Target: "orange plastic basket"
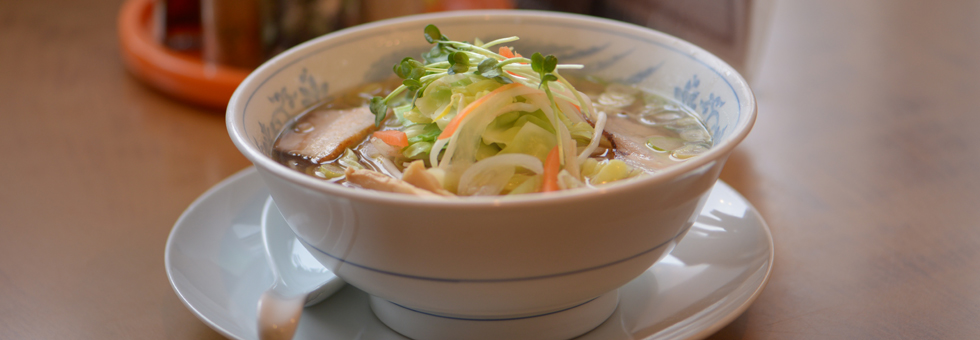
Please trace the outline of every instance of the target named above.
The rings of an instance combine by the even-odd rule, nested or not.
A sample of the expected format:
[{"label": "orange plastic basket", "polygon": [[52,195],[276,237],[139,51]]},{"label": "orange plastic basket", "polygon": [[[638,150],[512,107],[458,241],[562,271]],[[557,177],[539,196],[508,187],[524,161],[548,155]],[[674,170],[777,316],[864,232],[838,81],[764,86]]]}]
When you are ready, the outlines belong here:
[{"label": "orange plastic basket", "polygon": [[237,86],[246,78],[250,70],[205,63],[197,56],[171,51],[152,38],[154,0],[129,0],[122,5],[118,20],[118,31],[123,61],[130,72],[147,84],[175,98],[191,103],[211,108],[224,109]]}]

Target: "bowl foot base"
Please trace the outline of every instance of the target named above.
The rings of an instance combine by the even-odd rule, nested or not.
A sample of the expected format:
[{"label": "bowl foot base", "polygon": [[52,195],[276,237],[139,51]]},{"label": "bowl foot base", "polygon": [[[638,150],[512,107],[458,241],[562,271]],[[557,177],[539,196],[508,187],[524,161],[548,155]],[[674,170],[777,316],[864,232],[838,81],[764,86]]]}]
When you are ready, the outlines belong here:
[{"label": "bowl foot base", "polygon": [[615,311],[619,301],[618,290],[614,290],[582,304],[569,308],[536,315],[515,317],[475,318],[456,316],[447,316],[411,309],[374,296],[370,297],[370,304],[373,311],[384,324],[401,334],[416,340],[455,340],[459,339],[482,340],[510,339],[561,340],[573,338],[589,331],[601,324]]}]

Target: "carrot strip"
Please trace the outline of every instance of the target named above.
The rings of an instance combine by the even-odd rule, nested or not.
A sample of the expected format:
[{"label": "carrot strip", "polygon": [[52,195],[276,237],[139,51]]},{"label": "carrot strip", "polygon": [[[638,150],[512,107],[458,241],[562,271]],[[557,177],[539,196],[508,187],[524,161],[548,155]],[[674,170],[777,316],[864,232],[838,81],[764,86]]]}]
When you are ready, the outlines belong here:
[{"label": "carrot strip", "polygon": [[545,162],[543,170],[543,177],[542,192],[550,192],[559,190],[558,183],[558,174],[560,170],[559,147],[555,146],[548,155]]},{"label": "carrot strip", "polygon": [[[506,58],[513,58],[517,57],[518,58],[522,57],[522,55],[518,53],[514,53],[512,49],[509,47],[503,46],[499,48],[498,53]],[[519,76],[515,73],[510,71],[505,71],[508,73],[514,76]],[[525,63],[518,63],[521,64],[527,64]]]},{"label": "carrot strip", "polygon": [[507,58],[514,58],[515,56],[510,48],[510,47],[505,46],[501,46],[498,51],[498,54]]},{"label": "carrot strip", "polygon": [[377,131],[373,133],[373,136],[390,145],[403,148],[408,146],[409,144],[407,136],[404,132],[396,130],[388,130],[386,131]]},{"label": "carrot strip", "polygon": [[487,99],[505,91],[522,85],[518,83],[512,83],[500,87],[483,96],[469,104],[462,110],[448,123],[446,127],[439,136],[438,139],[445,139],[450,137],[454,134],[462,120],[477,107],[487,100]]}]

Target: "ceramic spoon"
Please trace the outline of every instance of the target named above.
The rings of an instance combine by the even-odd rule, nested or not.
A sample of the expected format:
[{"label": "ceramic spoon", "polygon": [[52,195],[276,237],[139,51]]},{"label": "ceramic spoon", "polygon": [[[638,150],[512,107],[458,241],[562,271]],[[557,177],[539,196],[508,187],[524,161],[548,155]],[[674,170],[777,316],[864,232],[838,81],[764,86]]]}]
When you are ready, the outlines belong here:
[{"label": "ceramic spoon", "polygon": [[274,202],[270,197],[263,208],[261,232],[266,251],[266,257],[275,278],[273,285],[260,297],[258,304],[258,334],[260,340],[280,340],[292,338],[301,315],[304,306],[310,306],[320,302],[344,286],[345,282],[320,264],[299,242],[283,218]]}]

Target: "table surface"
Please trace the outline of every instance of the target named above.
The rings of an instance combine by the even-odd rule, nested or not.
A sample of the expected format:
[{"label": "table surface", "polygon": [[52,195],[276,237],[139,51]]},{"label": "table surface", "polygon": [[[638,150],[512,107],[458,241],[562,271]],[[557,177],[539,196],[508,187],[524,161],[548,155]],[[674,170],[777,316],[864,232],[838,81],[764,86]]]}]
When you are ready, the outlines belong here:
[{"label": "table surface", "polygon": [[[980,74],[980,1],[788,0],[777,4],[767,42],[753,86],[759,102],[758,122],[750,135],[731,157],[721,177],[754,204],[771,226],[776,246],[775,265],[768,286],[751,308],[710,339],[751,339],[980,338]],[[249,164],[227,138],[222,112],[204,110],[176,102],[141,84],[123,69],[115,29],[119,0],[0,1],[0,147],[3,157],[0,175],[0,339],[215,339],[221,337],[187,311],[168,283],[162,258],[168,233],[181,212],[206,189]]]}]

